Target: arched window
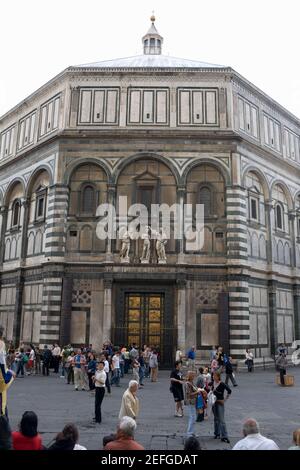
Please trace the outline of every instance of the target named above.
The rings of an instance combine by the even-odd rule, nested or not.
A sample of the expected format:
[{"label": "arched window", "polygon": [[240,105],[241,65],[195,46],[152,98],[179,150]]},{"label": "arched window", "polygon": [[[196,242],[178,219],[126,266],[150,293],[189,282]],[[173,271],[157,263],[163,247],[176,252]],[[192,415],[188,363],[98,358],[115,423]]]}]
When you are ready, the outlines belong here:
[{"label": "arched window", "polygon": [[276,228],[280,230],[283,230],[283,213],[282,206],[279,204],[277,204],[275,209],[276,213],[275,211],[276,224]]},{"label": "arched window", "polygon": [[208,186],[204,186],[200,188],[199,193],[199,198],[200,204],[203,204],[204,206],[204,216],[206,217],[212,215],[212,195],[211,188],[208,187]]},{"label": "arched window", "polygon": [[94,187],[90,185],[86,185],[82,190],[82,213],[90,215],[94,215],[95,209],[95,191]]},{"label": "arched window", "polygon": [[19,200],[15,200],[12,207],[12,222],[11,226],[13,227],[17,227],[19,224],[20,216],[21,204]]}]

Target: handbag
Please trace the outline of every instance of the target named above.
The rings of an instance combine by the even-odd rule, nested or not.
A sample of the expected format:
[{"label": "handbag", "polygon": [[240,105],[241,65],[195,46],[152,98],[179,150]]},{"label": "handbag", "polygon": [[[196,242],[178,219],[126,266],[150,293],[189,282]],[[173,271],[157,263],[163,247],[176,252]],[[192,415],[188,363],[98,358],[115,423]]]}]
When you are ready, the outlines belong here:
[{"label": "handbag", "polygon": [[208,405],[212,407],[215,403],[217,398],[213,392],[214,391],[211,391],[208,393],[207,400]]}]

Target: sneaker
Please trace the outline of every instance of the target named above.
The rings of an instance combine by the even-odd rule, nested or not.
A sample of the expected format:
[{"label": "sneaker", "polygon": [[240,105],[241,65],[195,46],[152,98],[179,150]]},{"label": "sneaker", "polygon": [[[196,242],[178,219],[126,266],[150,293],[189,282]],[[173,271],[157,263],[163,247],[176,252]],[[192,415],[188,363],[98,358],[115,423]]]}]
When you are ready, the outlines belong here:
[{"label": "sneaker", "polygon": [[226,443],[230,443],[230,440],[227,438],[222,438],[221,441]]}]

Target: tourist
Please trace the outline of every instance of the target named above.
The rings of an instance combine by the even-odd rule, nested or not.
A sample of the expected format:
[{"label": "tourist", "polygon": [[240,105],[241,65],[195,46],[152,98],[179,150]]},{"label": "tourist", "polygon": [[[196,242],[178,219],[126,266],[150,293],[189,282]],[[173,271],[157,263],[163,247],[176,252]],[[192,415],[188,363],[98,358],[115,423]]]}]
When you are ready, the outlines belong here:
[{"label": "tourist", "polygon": [[11,370],[7,369],[6,362],[6,350],[5,343],[3,338],[4,332],[4,328],[0,325],[0,415],[5,415],[8,420],[7,401],[7,391],[16,376],[15,372]]},{"label": "tourist", "polygon": [[293,432],[293,441],[294,445],[288,448],[290,449],[287,450],[300,450],[300,428]]},{"label": "tourist", "polygon": [[204,371],[204,369],[205,368],[201,367],[199,369],[199,374],[196,379],[196,386],[199,388],[204,389],[205,387],[205,379],[203,375]]},{"label": "tourist", "polygon": [[138,360],[137,359],[133,359],[132,363],[133,379],[134,380],[136,380],[139,384],[139,373],[140,365]]},{"label": "tourist", "polygon": [[209,384],[211,383],[212,379],[212,377],[209,371],[208,367],[205,367],[203,371],[204,384],[204,388],[208,393],[209,389]]},{"label": "tourist", "polygon": [[139,353],[138,352],[138,351],[137,347],[135,343],[134,344],[133,342],[132,347],[129,353],[130,359],[132,361],[137,358]]},{"label": "tourist", "polygon": [[140,350],[138,359],[139,365],[139,383],[140,387],[143,387],[144,385],[143,380],[144,382],[145,370],[145,365],[143,352],[144,351]]},{"label": "tourist", "polygon": [[187,432],[187,437],[195,435],[195,424],[197,416],[196,413],[196,399],[199,391],[197,387],[195,386],[194,381],[196,375],[195,371],[188,371],[186,378],[186,382],[184,384],[184,403],[188,408],[189,412],[189,416]]},{"label": "tourist", "polygon": [[129,369],[131,360],[130,357],[129,352],[126,348],[122,348],[124,349],[123,353],[124,359],[124,374],[128,374]]},{"label": "tourist", "polygon": [[26,411],[23,415],[20,424],[20,430],[12,433],[12,446],[14,450],[41,450],[43,449],[41,436],[39,435],[37,430],[38,426],[38,418],[36,414],[32,411]]},{"label": "tourist", "polygon": [[95,416],[94,420],[95,422],[100,424],[102,420],[101,410],[101,406],[105,393],[106,374],[104,370],[105,363],[102,361],[97,364],[97,369],[93,378],[95,385]]},{"label": "tourist", "polygon": [[146,345],[144,345],[143,355],[144,359],[145,368],[144,375],[145,378],[149,378],[150,376],[150,371],[149,364],[151,351],[149,347]]},{"label": "tourist", "polygon": [[45,375],[49,376],[49,371],[52,354],[50,350],[47,345],[44,345],[43,357],[43,361],[42,370],[43,375]]},{"label": "tourist", "polygon": [[246,366],[247,364],[248,372],[253,372],[254,358],[253,354],[250,349],[246,349],[245,358],[246,358],[245,362]]},{"label": "tourist", "polygon": [[16,359],[15,357],[16,365],[16,377],[18,377],[20,372],[22,379],[24,376],[24,364],[25,364],[24,360],[25,356],[24,349],[21,347],[16,353]]},{"label": "tourist", "polygon": [[55,441],[47,450],[87,450],[84,446],[78,444],[79,436],[78,427],[74,424],[71,423],[64,426],[63,430],[56,436]]},{"label": "tourist", "polygon": [[114,451],[123,450],[145,450],[144,447],[134,440],[134,435],[136,428],[136,422],[130,416],[125,416],[120,419],[118,426],[116,439],[112,440],[105,445],[104,450]]},{"label": "tourist", "polygon": [[151,353],[149,358],[150,376],[151,382],[157,382],[158,368],[158,358],[157,351],[154,349]]},{"label": "tourist", "polygon": [[242,431],[244,436],[244,438],[237,442],[234,446],[232,450],[280,450],[276,443],[272,440],[265,437],[260,434],[259,425],[255,419],[248,419],[244,422]]},{"label": "tourist", "polygon": [[112,358],[112,376],[111,385],[115,384],[117,386],[115,387],[120,387],[120,355],[121,355],[120,351],[116,351]]},{"label": "tourist", "polygon": [[62,363],[61,376],[59,377],[64,378],[66,374],[67,376],[67,370],[68,366],[67,364],[68,358],[73,350],[70,344],[66,346],[65,346],[62,351],[61,353]]},{"label": "tourist", "polygon": [[59,365],[61,353],[61,349],[57,343],[55,343],[54,346],[53,351],[52,349],[53,363],[54,373],[58,373],[59,369]]},{"label": "tourist", "polygon": [[280,354],[276,361],[276,365],[279,370],[280,376],[280,382],[282,386],[285,386],[285,380],[286,370],[288,363],[287,357],[286,357],[285,353],[280,353]]},{"label": "tourist", "polygon": [[120,352],[119,360],[120,368],[120,377],[123,378],[124,378],[125,368],[125,362],[124,349],[126,348],[122,348]]},{"label": "tourist", "polygon": [[82,353],[80,349],[78,349],[77,353],[74,357],[74,373],[75,391],[78,391],[79,386],[83,392],[85,389],[85,381],[84,377],[86,361],[85,357]]},{"label": "tourist", "polygon": [[217,360],[218,364],[218,369],[221,371],[223,371],[224,361],[224,357],[223,348],[220,346],[219,346],[216,353],[215,358]]},{"label": "tourist", "polygon": [[73,351],[71,351],[70,355],[69,355],[65,364],[65,368],[67,375],[67,384],[70,384],[74,385],[74,360],[75,352]]},{"label": "tourist", "polygon": [[210,353],[210,361],[211,363],[213,359],[215,359],[217,353],[218,347],[217,347],[213,345],[211,350]]},{"label": "tourist", "polygon": [[191,436],[187,438],[184,443],[184,451],[188,452],[193,451],[197,451],[201,450],[201,448],[199,440],[194,436]]},{"label": "tourist", "polygon": [[137,381],[133,380],[132,379],[129,383],[128,389],[124,392],[122,399],[121,406],[119,414],[119,419],[123,418],[124,416],[128,416],[136,420],[138,416],[139,412],[139,400],[136,395],[139,385]]},{"label": "tourist", "polygon": [[111,388],[109,375],[110,369],[109,363],[107,359],[105,354],[102,354],[100,358],[100,361],[104,362],[104,370],[106,374],[106,381],[105,385],[109,394],[111,394]]},{"label": "tourist", "polygon": [[219,366],[218,362],[216,358],[214,358],[211,363],[211,368],[210,366],[211,372],[211,377],[213,381],[214,373],[217,372],[219,370]]},{"label": "tourist", "polygon": [[[228,437],[227,430],[225,422],[225,407],[224,403],[229,397],[231,393],[231,389],[226,384],[221,381],[221,372],[214,372],[213,378],[213,382],[211,384],[213,393],[217,397],[212,409],[214,416],[214,433],[215,439],[220,438],[222,442],[230,443]],[[224,399],[224,393],[226,389],[227,395]]]},{"label": "tourist", "polygon": [[183,388],[184,381],[183,379],[183,375],[181,371],[181,362],[176,360],[174,369],[171,371],[170,378],[171,383],[170,390],[173,395],[175,403],[175,417],[183,417],[183,408],[182,403],[184,399]]},{"label": "tourist", "polygon": [[27,363],[27,375],[31,375],[33,372],[35,368],[35,362],[36,358],[35,349],[33,345],[31,343],[30,347],[31,346],[28,351],[29,351],[29,359]]},{"label": "tourist", "polygon": [[196,350],[195,346],[192,346],[188,352],[187,355],[187,364],[188,368],[194,370],[195,368],[195,364],[196,354],[195,350]]},{"label": "tourist", "polygon": [[42,354],[40,349],[37,345],[37,347],[35,347],[35,374],[41,374],[42,371],[41,366],[41,356]]},{"label": "tourist", "polygon": [[95,389],[95,384],[92,378],[95,375],[97,366],[97,362],[93,353],[89,353],[89,359],[87,365],[87,373],[89,385],[89,390],[92,391]]},{"label": "tourist", "polygon": [[183,354],[181,350],[179,348],[176,352],[175,357],[175,362],[180,362],[182,365],[183,359]]},{"label": "tourist", "polygon": [[229,356],[228,360],[225,365],[225,374],[226,372],[225,384],[228,385],[229,379],[234,387],[235,387],[238,385],[235,379],[235,377],[233,371],[232,358],[230,357]]},{"label": "tourist", "polygon": [[8,419],[6,415],[0,413],[0,451],[5,450],[11,450],[12,448],[12,435]]}]

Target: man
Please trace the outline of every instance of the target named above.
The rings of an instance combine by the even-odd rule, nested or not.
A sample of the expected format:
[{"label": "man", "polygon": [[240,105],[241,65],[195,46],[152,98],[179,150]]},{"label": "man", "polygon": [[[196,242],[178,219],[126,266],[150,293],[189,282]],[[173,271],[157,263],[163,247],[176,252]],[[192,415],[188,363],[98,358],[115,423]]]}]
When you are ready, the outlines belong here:
[{"label": "man", "polygon": [[132,362],[135,359],[137,359],[139,353],[138,352],[137,347],[135,343],[133,343],[132,348],[129,353],[130,359]]},{"label": "man", "polygon": [[59,368],[59,364],[61,353],[61,349],[58,344],[55,344],[52,353],[53,357],[54,373],[58,373]]},{"label": "man", "polygon": [[124,416],[128,416],[136,420],[139,413],[139,401],[136,395],[139,385],[137,381],[133,380],[132,379],[129,383],[128,389],[123,394],[121,406],[119,414],[119,419],[123,418]]},{"label": "man", "polygon": [[175,417],[183,417],[183,410],[182,403],[184,398],[183,389],[184,380],[183,379],[183,375],[181,371],[181,362],[176,360],[175,364],[175,368],[171,371],[170,377],[171,387],[170,385],[170,390],[173,395],[175,404]]},{"label": "man", "polygon": [[65,346],[62,351],[61,353],[62,361],[62,367],[61,376],[59,377],[63,378],[65,377],[67,370],[67,361],[72,351],[72,348],[70,344],[66,346]]},{"label": "man", "polygon": [[136,429],[136,422],[131,417],[125,416],[120,420],[118,427],[116,439],[112,441],[105,445],[104,450],[114,451],[117,450],[145,450],[139,443],[134,440],[134,433]]},{"label": "man", "polygon": [[281,353],[277,359],[276,362],[276,366],[278,367],[280,375],[280,381],[282,386],[286,385],[285,384],[284,377],[286,374],[286,370],[288,363],[288,361],[285,353]]},{"label": "man", "polygon": [[97,365],[97,369],[94,377],[93,377],[95,385],[95,416],[94,420],[95,422],[100,424],[102,419],[101,410],[101,406],[105,393],[106,374],[104,370],[105,363],[102,361]]},{"label": "man", "polygon": [[117,351],[112,358],[112,366],[113,376],[112,378],[111,385],[115,384],[117,386],[115,387],[120,387],[120,351]]},{"label": "man", "polygon": [[237,385],[237,383],[234,377],[232,361],[232,358],[230,357],[229,357],[227,362],[226,360],[225,369],[226,375],[225,384],[228,385],[229,379],[230,379],[234,387],[238,386]]},{"label": "man", "polygon": [[4,328],[0,325],[0,416],[5,415],[3,419],[4,425],[8,421],[7,402],[7,390],[12,383],[16,375],[12,370],[8,370],[6,366],[6,350],[5,343],[3,337],[4,332]]},{"label": "man", "polygon": [[237,442],[233,448],[233,450],[280,450],[276,443],[272,440],[265,437],[260,434],[259,425],[255,419],[247,419],[243,426],[243,431],[244,439]]},{"label": "man", "polygon": [[104,370],[106,374],[106,383],[105,383],[107,390],[108,393],[111,394],[111,387],[109,377],[109,373],[110,369],[109,366],[109,362],[108,362],[106,357],[105,354],[102,354],[100,358],[100,361],[104,363]]},{"label": "man", "polygon": [[83,391],[85,390],[84,383],[84,369],[86,364],[86,360],[84,355],[82,354],[80,349],[79,348],[75,357],[74,355],[74,374],[75,390],[78,391],[78,386],[79,388],[80,386]]},{"label": "man", "polygon": [[42,370],[43,375],[45,375],[49,376],[49,371],[50,363],[52,355],[50,350],[48,349],[47,345],[44,345],[43,359],[43,363]]},{"label": "man", "polygon": [[187,357],[188,361],[188,368],[194,370],[195,368],[195,360],[196,356],[195,349],[196,349],[194,345],[193,348],[192,346],[188,352]]}]

